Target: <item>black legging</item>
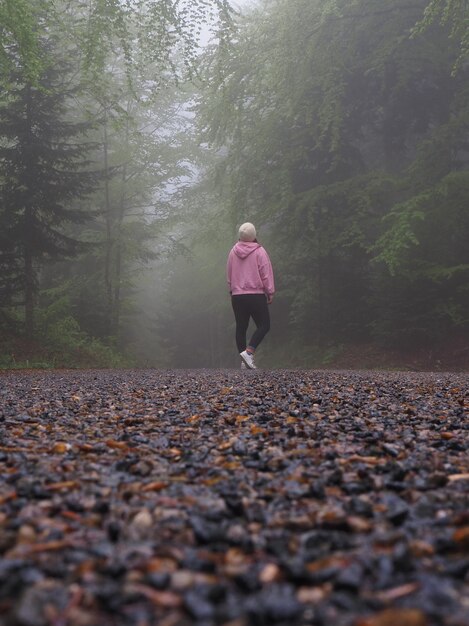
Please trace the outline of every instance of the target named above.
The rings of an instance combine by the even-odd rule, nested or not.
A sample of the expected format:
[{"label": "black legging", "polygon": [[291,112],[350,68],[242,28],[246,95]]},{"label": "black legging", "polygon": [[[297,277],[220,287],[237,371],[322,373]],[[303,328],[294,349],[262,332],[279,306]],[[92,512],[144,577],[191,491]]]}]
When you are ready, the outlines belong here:
[{"label": "black legging", "polygon": [[256,349],[270,329],[270,316],[266,296],[263,294],[244,294],[232,296],[232,305],[236,322],[236,343],[239,352],[243,352],[246,348],[246,334],[251,316],[256,326],[256,329],[249,342],[249,346]]}]

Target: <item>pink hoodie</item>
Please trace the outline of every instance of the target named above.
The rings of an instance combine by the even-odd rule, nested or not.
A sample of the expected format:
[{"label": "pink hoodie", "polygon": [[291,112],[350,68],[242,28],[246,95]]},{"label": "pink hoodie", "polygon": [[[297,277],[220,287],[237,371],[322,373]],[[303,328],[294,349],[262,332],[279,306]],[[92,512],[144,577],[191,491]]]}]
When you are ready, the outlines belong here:
[{"label": "pink hoodie", "polygon": [[258,242],[250,242],[238,241],[231,250],[228,257],[227,266],[227,279],[230,291],[232,295],[252,294],[264,293],[268,296],[272,296],[275,291],[273,272],[269,256],[264,248]]}]

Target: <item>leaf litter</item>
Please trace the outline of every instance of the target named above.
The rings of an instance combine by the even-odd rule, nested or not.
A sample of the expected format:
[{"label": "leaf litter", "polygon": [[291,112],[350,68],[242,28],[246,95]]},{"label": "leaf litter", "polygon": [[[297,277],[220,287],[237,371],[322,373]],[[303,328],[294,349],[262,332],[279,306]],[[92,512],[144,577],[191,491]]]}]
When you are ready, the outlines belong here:
[{"label": "leaf litter", "polygon": [[298,626],[467,626],[469,622],[469,533],[468,376],[464,374],[367,372],[183,370],[88,371],[10,372],[0,375],[0,624],[7,626],[189,626]]}]

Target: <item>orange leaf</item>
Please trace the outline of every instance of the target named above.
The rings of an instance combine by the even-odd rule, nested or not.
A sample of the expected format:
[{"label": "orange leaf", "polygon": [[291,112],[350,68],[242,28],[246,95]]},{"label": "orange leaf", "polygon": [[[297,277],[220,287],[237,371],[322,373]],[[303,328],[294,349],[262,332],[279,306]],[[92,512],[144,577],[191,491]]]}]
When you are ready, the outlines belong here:
[{"label": "orange leaf", "polygon": [[267,430],[256,425],[252,425],[250,431],[252,435],[267,435],[268,433],[268,431]]},{"label": "orange leaf", "polygon": [[349,561],[342,557],[332,556],[330,557],[326,557],[306,564],[306,569],[312,573],[317,572],[334,567],[345,568],[349,563]]},{"label": "orange leaf", "polygon": [[388,609],[367,618],[361,619],[355,622],[355,626],[427,626],[427,621],[425,616],[421,611],[414,609]]},{"label": "orange leaf", "polygon": [[444,431],[446,432],[441,432],[441,438],[446,440],[450,440],[450,439],[454,438],[454,434],[450,432],[448,432]]},{"label": "orange leaf", "polygon": [[14,500],[17,496],[16,490],[2,496],[0,496],[0,505],[1,505],[11,500]]},{"label": "orange leaf", "polygon": [[419,583],[410,583],[380,592],[377,595],[378,599],[383,602],[392,602],[398,599],[414,593],[420,589]]},{"label": "orange leaf", "polygon": [[160,491],[167,487],[168,483],[167,482],[159,481],[154,481],[144,485],[142,489],[143,492],[155,492]]},{"label": "orange leaf", "polygon": [[377,457],[367,456],[353,455],[349,457],[344,459],[339,459],[339,464],[343,465],[354,462],[364,463],[370,465],[377,465],[381,462]]},{"label": "orange leaf", "polygon": [[50,491],[60,491],[66,489],[66,490],[73,489],[79,486],[79,482],[77,481],[62,481],[64,482],[51,483],[53,484],[46,485],[46,489]]},{"label": "orange leaf", "polygon": [[175,608],[179,608],[183,602],[181,597],[170,591],[159,591],[145,585],[135,583],[128,586],[127,588],[130,592],[134,592],[142,595],[155,605],[159,607],[168,609]]},{"label": "orange leaf", "polygon": [[419,558],[434,555],[435,549],[430,543],[420,540],[416,540],[409,542],[409,547],[411,552],[413,556]]},{"label": "orange leaf", "polygon": [[72,446],[68,443],[64,442],[56,442],[53,447],[52,446],[51,452],[57,454],[63,454],[70,450]]},{"label": "orange leaf", "polygon": [[229,548],[224,556],[225,563],[230,564],[234,564],[238,565],[241,564],[245,564],[248,560],[246,554],[239,548]]},{"label": "orange leaf", "polygon": [[201,482],[206,486],[212,486],[218,484],[222,479],[222,477],[220,476],[218,477],[214,477],[207,479],[205,479]]},{"label": "orange leaf", "polygon": [[240,467],[240,463],[236,461],[234,461],[230,462],[224,463],[220,466],[223,468],[229,470],[234,470],[239,468]]},{"label": "orange leaf", "polygon": [[61,512],[61,516],[67,519],[74,521],[81,521],[81,516],[77,513],[73,511],[66,510]]},{"label": "orange leaf", "polygon": [[319,587],[300,587],[297,593],[297,598],[300,603],[309,604],[316,604],[324,600],[328,596],[329,596],[332,590],[332,586],[328,583],[324,585]]},{"label": "orange leaf", "polygon": [[464,473],[462,474],[454,474],[449,476],[448,479],[451,482],[453,482],[461,480],[469,480],[469,473]]},{"label": "orange leaf", "polygon": [[469,526],[466,526],[455,531],[453,535],[453,538],[455,542],[469,548]]},{"label": "orange leaf", "polygon": [[71,541],[67,539],[57,540],[44,543],[38,543],[31,545],[27,546],[26,552],[32,554],[43,552],[55,551],[59,551],[74,545]]},{"label": "orange leaf", "polygon": [[178,569],[178,565],[177,561],[172,558],[168,557],[154,557],[149,560],[146,564],[146,570],[148,573],[165,572],[174,572]]},{"label": "orange leaf", "polygon": [[175,457],[175,456],[179,456],[183,453],[182,452],[180,449],[176,448],[170,448],[168,451],[168,455]]},{"label": "orange leaf", "polygon": [[106,440],[105,443],[109,448],[114,449],[127,449],[128,447],[127,443],[125,442],[113,440]]},{"label": "orange leaf", "polygon": [[236,422],[239,423],[246,421],[252,418],[248,415],[237,415],[236,418]]},{"label": "orange leaf", "polygon": [[359,533],[367,533],[371,531],[373,527],[371,523],[365,518],[358,516],[348,516],[346,519],[348,525],[354,532]]}]

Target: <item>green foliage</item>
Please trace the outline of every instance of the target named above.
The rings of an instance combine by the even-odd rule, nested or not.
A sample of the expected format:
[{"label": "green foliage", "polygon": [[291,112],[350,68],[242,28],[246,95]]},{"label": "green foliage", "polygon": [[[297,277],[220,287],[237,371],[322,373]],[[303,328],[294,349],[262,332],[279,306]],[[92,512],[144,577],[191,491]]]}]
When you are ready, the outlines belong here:
[{"label": "green foliage", "polygon": [[44,302],[37,312],[37,328],[34,341],[27,340],[20,334],[11,332],[11,323],[16,317],[21,323],[21,317],[17,311],[11,310],[9,326],[0,327],[0,369],[42,368],[111,367],[132,367],[135,363],[132,358],[119,352],[112,343],[106,344],[82,331],[72,312],[73,306],[62,288],[58,290],[52,290],[42,295]]},{"label": "green foliage", "polygon": [[426,7],[424,13],[423,17],[416,25],[414,31],[415,35],[423,33],[427,28],[436,23],[449,27],[450,31],[450,36],[459,43],[460,48],[460,52],[454,66],[454,74],[462,67],[469,57],[469,5],[467,0],[431,0]]},{"label": "green foliage", "polygon": [[57,299],[53,296],[52,289],[47,296],[51,299],[50,304],[38,312],[38,330],[36,336],[42,347],[49,355],[55,366],[70,367],[82,366],[93,367],[124,367],[132,364],[131,359],[120,354],[111,343],[107,345],[96,338],[92,338],[81,329],[77,321],[73,316],[70,298],[65,295]]},{"label": "green foliage", "polygon": [[408,261],[406,254],[410,247],[419,245],[419,241],[415,233],[415,223],[426,218],[423,208],[430,197],[428,193],[424,193],[406,202],[394,206],[392,210],[383,218],[384,224],[392,224],[372,247],[372,251],[377,251],[378,253],[374,260],[384,262],[388,268],[391,275],[394,276],[401,268],[407,268]]},{"label": "green foliage", "polygon": [[[65,0],[0,0],[0,68],[9,73],[12,65],[7,53],[10,45],[17,45],[25,71],[31,81],[36,82],[43,67],[39,41],[44,32],[52,33],[64,48],[73,49],[77,57],[83,60],[83,69],[89,80],[90,88],[101,86],[103,77],[109,70],[109,59],[122,59],[126,69],[126,76],[130,88],[135,90],[143,76],[151,81],[154,89],[172,81],[194,74],[199,53],[200,37],[203,27],[209,25],[212,33],[217,35],[220,49],[225,49],[233,32],[232,10],[227,0],[127,0],[123,2],[115,0],[98,0],[69,2]],[[177,62],[177,57],[183,60],[182,64]]]},{"label": "green foliage", "polygon": [[12,46],[17,46],[21,64],[25,69],[25,77],[34,84],[43,70],[43,61],[37,34],[37,17],[35,9],[35,3],[30,0],[0,0],[0,75],[8,78],[13,65],[9,50]]},{"label": "green foliage", "polygon": [[[281,305],[278,322],[285,325],[284,336],[313,351],[348,342],[386,339],[396,345],[418,335],[422,342],[436,341],[457,331],[467,332],[467,275],[469,226],[462,200],[466,196],[468,117],[467,69],[462,63],[455,75],[452,68],[460,56],[456,16],[466,19],[467,3],[445,3],[445,12],[437,12],[437,2],[395,0],[377,8],[365,0],[298,2],[263,2],[242,25],[232,56],[223,59],[223,73],[213,61],[207,62],[207,81],[213,86],[200,105],[206,138],[225,154],[219,164],[216,180],[235,221],[245,215],[274,232],[271,242]],[[416,27],[426,9],[425,22]]]}]

